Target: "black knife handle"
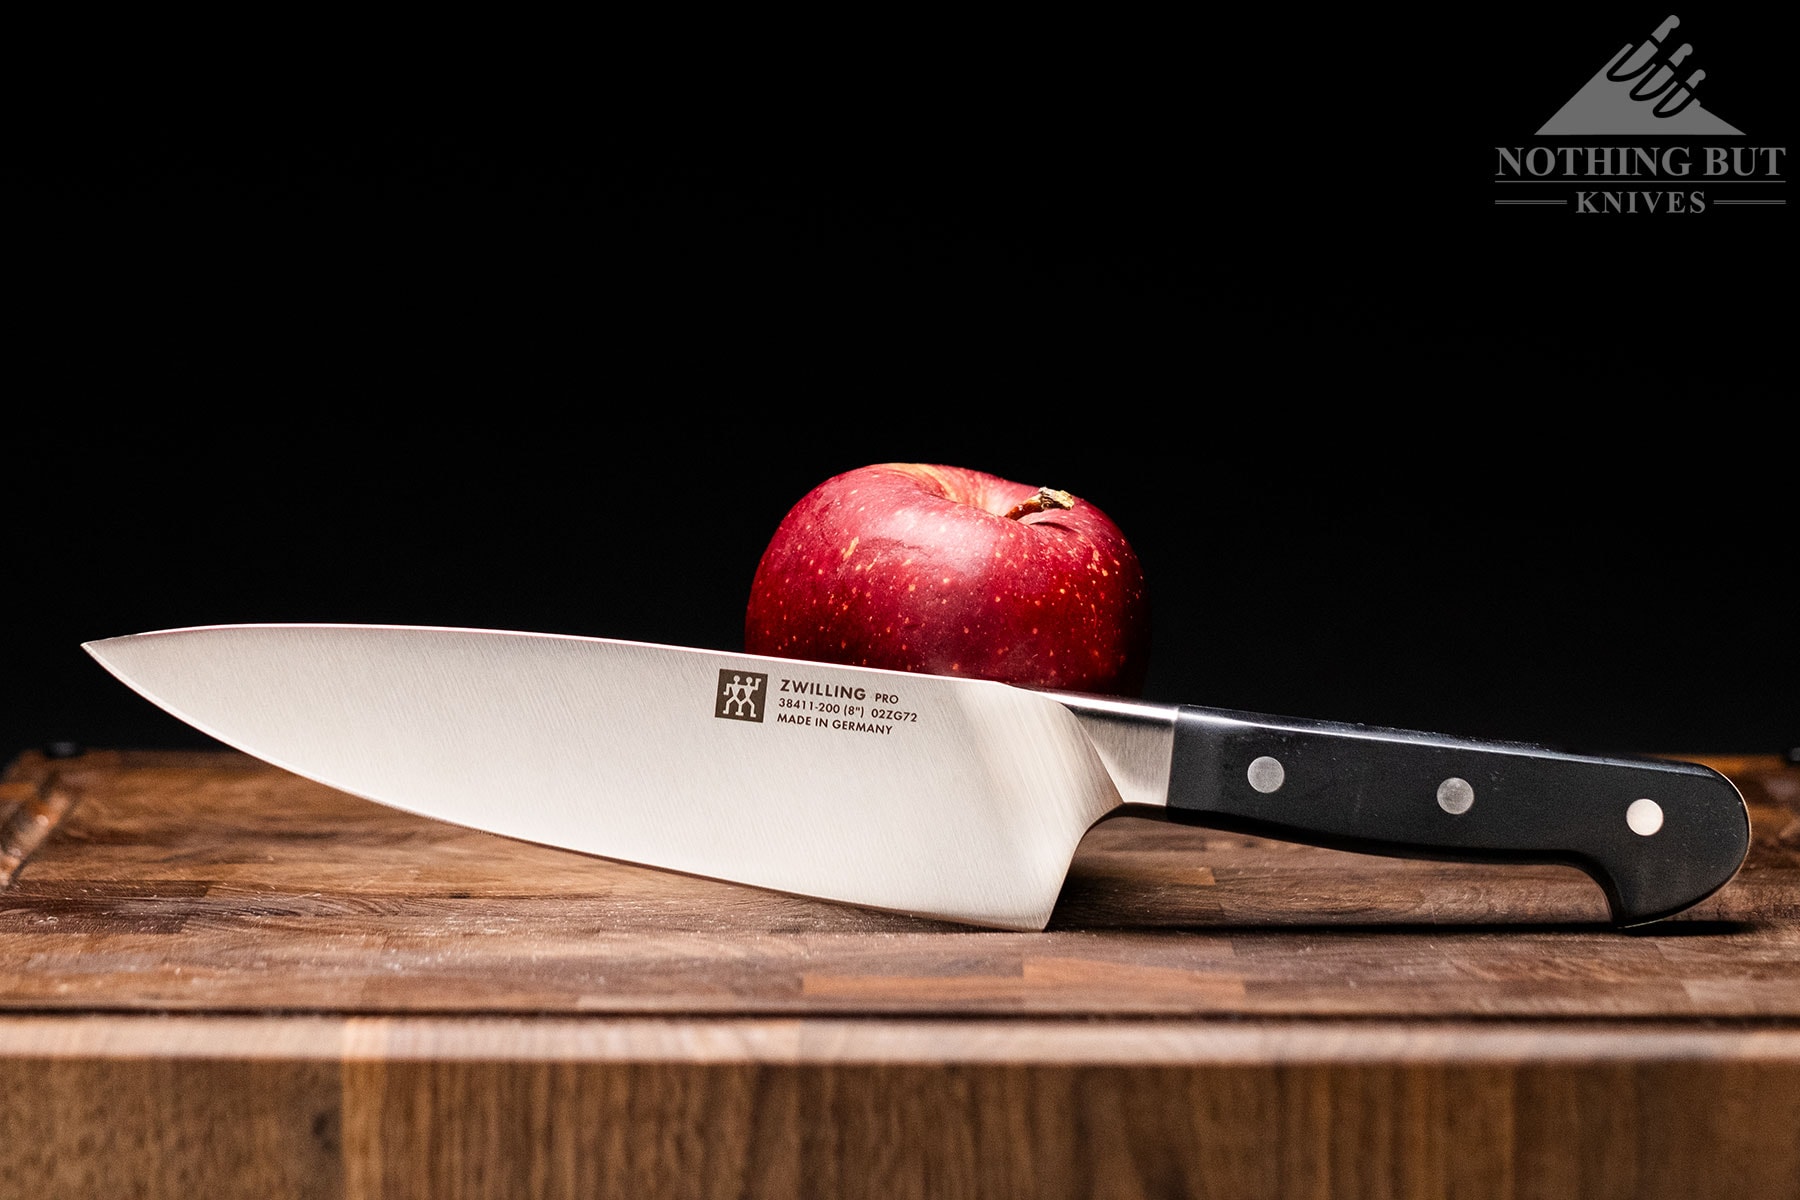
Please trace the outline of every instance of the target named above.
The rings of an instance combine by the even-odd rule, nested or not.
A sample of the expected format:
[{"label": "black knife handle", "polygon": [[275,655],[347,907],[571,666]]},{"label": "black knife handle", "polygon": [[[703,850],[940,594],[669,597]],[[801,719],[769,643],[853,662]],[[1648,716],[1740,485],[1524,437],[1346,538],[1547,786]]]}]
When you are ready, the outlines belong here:
[{"label": "black knife handle", "polygon": [[1345,850],[1447,860],[1570,863],[1590,874],[1606,893],[1615,923],[1629,925],[1652,921],[1692,906],[1729,881],[1747,856],[1750,820],[1743,799],[1729,779],[1702,765],[1660,760],[1579,756],[1523,744],[1466,740],[1401,730],[1188,707],[1177,712],[1168,800],[1171,818]]}]

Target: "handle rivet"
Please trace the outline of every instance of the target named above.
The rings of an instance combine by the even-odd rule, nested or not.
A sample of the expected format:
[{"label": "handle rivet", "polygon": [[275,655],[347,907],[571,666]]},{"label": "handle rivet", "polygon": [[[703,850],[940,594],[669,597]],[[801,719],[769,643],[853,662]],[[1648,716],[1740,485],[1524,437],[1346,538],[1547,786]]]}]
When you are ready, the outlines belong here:
[{"label": "handle rivet", "polygon": [[1641,798],[1632,802],[1628,807],[1626,814],[1627,824],[1634,833],[1643,836],[1649,836],[1658,832],[1662,826],[1664,817],[1663,810],[1655,801],[1647,798]]},{"label": "handle rivet", "polygon": [[1260,793],[1267,794],[1275,792],[1284,784],[1285,772],[1283,765],[1276,759],[1268,756],[1259,756],[1248,765],[1247,778],[1251,787]]},{"label": "handle rivet", "polygon": [[1474,792],[1472,786],[1466,781],[1456,776],[1444,780],[1437,788],[1436,797],[1439,807],[1448,814],[1461,815],[1471,808],[1474,801]]}]

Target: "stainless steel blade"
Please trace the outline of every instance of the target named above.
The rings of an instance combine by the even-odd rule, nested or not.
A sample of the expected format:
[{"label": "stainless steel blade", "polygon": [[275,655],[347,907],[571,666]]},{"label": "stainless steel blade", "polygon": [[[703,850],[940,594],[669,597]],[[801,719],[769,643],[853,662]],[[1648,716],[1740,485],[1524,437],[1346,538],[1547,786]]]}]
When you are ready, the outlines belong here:
[{"label": "stainless steel blade", "polygon": [[225,743],[334,788],[425,816],[524,840],[787,892],[1010,929],[1045,926],[1077,844],[1094,821],[1120,805],[1121,795],[1079,717],[1050,696],[998,684],[594,638],[467,629],[328,624],[220,626],[170,630],[87,643],[93,657],[146,698]]}]

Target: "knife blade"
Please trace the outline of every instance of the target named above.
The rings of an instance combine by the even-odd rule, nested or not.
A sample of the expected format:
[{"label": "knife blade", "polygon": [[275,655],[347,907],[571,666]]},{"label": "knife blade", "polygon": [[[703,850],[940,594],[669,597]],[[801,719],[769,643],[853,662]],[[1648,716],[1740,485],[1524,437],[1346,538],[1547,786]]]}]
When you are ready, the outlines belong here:
[{"label": "knife blade", "polygon": [[1580,756],[1540,747],[1335,722],[1043,691],[990,682],[594,637],[445,627],[337,624],[241,624],[164,630],[88,642],[83,647],[120,680],[163,709],[226,744],[341,791],[444,822],[617,860],[861,906],[1007,929],[1044,929],[1080,840],[1098,819],[1125,812],[1364,852],[1441,859],[1573,863],[1596,880],[1621,926],[1661,919],[1691,906],[1729,882],[1749,850],[1748,810],[1733,784],[1709,767],[1667,760]]}]

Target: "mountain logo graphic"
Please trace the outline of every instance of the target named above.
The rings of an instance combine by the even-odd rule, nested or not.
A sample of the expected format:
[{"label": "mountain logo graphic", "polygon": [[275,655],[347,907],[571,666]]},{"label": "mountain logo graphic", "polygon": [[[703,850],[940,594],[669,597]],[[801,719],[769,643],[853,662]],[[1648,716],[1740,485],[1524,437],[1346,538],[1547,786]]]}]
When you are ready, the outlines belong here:
[{"label": "mountain logo graphic", "polygon": [[1745,135],[1698,104],[1696,90],[1706,74],[1688,61],[1694,50],[1690,43],[1675,44],[1672,34],[1680,25],[1679,17],[1671,15],[1645,41],[1627,45],[1538,130],[1537,135],[1659,135]]}]

